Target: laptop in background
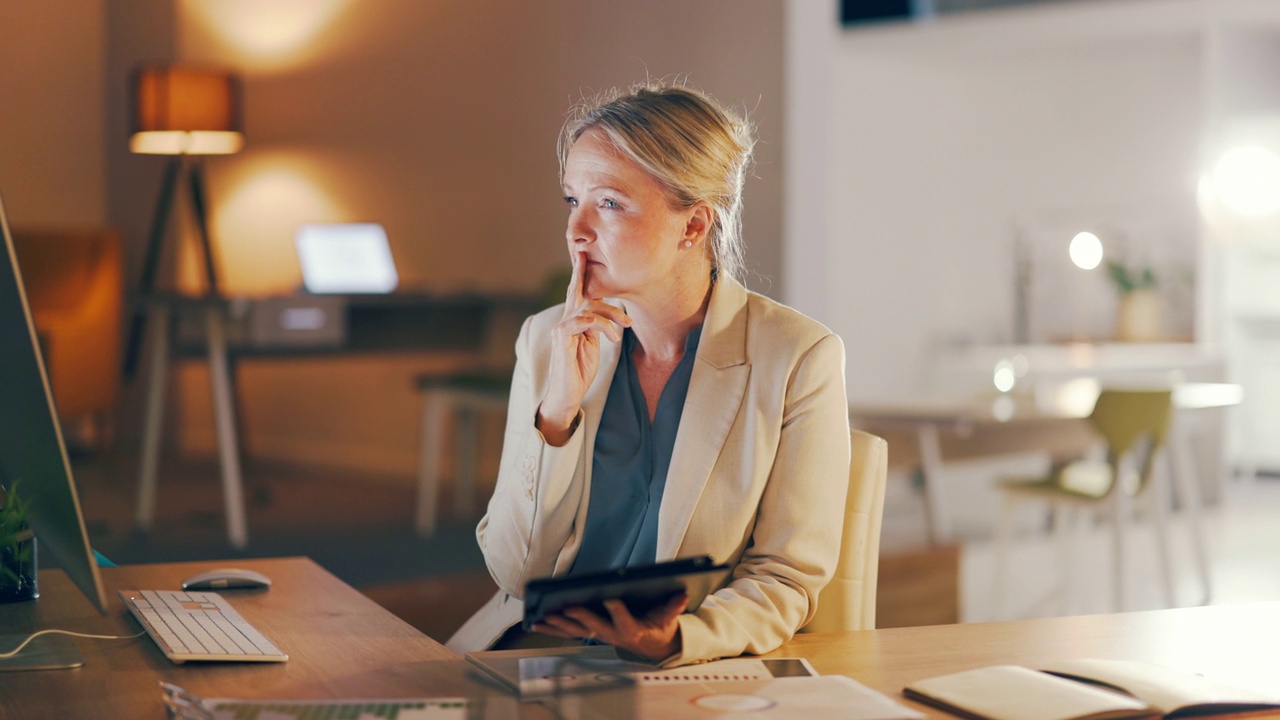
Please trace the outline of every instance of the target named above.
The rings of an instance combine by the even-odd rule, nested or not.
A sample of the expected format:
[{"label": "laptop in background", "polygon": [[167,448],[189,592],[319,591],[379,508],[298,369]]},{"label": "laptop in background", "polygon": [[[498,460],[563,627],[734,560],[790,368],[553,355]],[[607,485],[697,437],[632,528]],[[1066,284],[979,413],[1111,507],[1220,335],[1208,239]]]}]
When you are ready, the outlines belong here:
[{"label": "laptop in background", "polygon": [[398,276],[384,228],[378,223],[329,223],[301,225],[295,233],[295,245],[306,291],[312,294],[384,294],[393,292],[398,284]]},{"label": "laptop in background", "polygon": [[374,223],[303,224],[295,232],[295,247],[302,274],[305,293],[254,299],[247,314],[246,342],[249,346],[261,349],[341,348],[347,341],[347,308],[350,295],[380,295],[392,293],[398,285],[398,276],[385,231],[381,225]]}]

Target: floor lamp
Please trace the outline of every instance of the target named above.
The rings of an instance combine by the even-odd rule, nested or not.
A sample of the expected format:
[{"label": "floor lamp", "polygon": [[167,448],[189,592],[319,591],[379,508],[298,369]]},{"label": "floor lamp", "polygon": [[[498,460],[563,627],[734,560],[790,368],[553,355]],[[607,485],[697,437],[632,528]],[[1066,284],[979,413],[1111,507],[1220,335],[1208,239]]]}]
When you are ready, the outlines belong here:
[{"label": "floor lamp", "polygon": [[[237,153],[243,146],[240,87],[238,78],[227,72],[168,65],[140,67],[133,76],[134,118],[130,149],[133,153],[169,155],[152,221],[139,287],[139,296],[145,299],[154,292],[168,223],[176,193],[183,184],[187,185],[203,258],[207,295],[219,294],[218,278],[208,230],[202,159],[206,155]],[[134,316],[126,349],[124,371],[126,378],[135,373],[146,315],[139,311]]]},{"label": "floor lamp", "polygon": [[248,543],[235,416],[233,373],[228,355],[224,309],[219,300],[219,284],[209,235],[201,158],[205,155],[238,153],[243,144],[239,81],[229,73],[177,66],[150,66],[140,68],[133,77],[135,112],[130,148],[135,153],[169,155],[154,215],[140,279],[139,296],[147,307],[133,316],[123,372],[130,378],[134,373],[145,327],[151,326],[153,335],[148,372],[136,518],[138,529],[147,530],[153,518],[169,352],[172,300],[155,297],[156,279],[172,206],[180,187],[186,184],[202,250],[206,287],[203,305],[206,323],[206,340],[229,541],[233,547],[244,548]]}]

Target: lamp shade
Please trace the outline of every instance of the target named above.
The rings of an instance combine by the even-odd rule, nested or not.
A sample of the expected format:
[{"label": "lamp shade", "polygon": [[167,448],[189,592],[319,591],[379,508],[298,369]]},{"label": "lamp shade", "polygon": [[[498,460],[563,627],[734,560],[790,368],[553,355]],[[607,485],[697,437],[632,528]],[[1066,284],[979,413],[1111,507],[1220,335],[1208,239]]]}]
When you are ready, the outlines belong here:
[{"label": "lamp shade", "polygon": [[160,154],[231,154],[239,151],[243,145],[240,84],[237,78],[228,72],[175,66],[143,66],[133,75],[134,117],[130,148],[135,153]]}]

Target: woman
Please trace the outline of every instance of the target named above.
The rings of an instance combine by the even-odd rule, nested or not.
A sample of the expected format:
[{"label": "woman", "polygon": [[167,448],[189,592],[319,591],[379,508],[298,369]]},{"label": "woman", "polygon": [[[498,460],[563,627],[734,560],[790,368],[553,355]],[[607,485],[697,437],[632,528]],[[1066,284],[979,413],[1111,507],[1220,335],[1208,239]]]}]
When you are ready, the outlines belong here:
[{"label": "woman", "polygon": [[705,554],[734,566],[730,582],[688,614],[682,597],[642,618],[632,617],[620,601],[607,602],[608,618],[577,608],[549,617],[535,631],[568,641],[595,640],[664,666],[775,649],[813,616],[817,595],[837,564],[849,462],[843,344],[820,324],[741,286],[741,190],[753,143],[748,126],[701,93],[683,87],[641,87],[578,109],[565,125],[559,145],[572,276],[565,303],[529,318],[520,332],[499,481],[476,535],[500,591],[447,643],[456,651],[519,646],[531,641],[519,629],[524,584],[529,580]]}]

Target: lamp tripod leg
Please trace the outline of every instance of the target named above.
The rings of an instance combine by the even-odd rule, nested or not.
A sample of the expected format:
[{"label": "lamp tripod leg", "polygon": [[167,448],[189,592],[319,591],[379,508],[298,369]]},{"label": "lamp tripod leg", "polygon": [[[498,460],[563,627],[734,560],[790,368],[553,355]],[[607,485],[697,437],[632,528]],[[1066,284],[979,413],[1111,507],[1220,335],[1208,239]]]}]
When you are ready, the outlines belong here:
[{"label": "lamp tripod leg", "polygon": [[196,223],[200,238],[206,277],[208,295],[216,297],[219,293],[217,275],[208,228],[202,166],[199,160],[195,158],[189,172],[189,181],[192,205],[196,218]]},{"label": "lamp tripod leg", "polygon": [[[166,165],[151,227],[139,285],[139,295],[144,298],[154,291],[168,220],[172,207],[182,163],[175,155]],[[148,314],[141,308],[134,308],[122,368],[123,376],[130,380],[136,373],[142,340]]]}]

